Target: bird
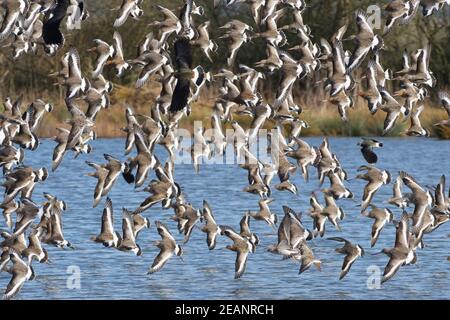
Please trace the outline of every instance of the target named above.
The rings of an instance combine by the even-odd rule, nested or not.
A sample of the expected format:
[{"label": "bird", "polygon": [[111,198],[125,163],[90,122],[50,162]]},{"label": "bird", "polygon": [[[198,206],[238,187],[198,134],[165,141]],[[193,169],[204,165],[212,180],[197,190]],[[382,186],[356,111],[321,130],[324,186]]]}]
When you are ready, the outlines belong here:
[{"label": "bird", "polygon": [[310,181],[309,180],[309,176],[308,167],[314,164],[318,156],[316,150],[303,140],[295,137],[294,136],[293,141],[297,144],[298,148],[296,150],[288,151],[286,152],[286,156],[291,157],[297,160],[297,164],[301,169],[302,174],[306,182]]},{"label": "bird", "polygon": [[157,160],[153,152],[155,140],[147,144],[145,140],[144,133],[138,125],[134,125],[133,129],[134,139],[134,145],[136,146],[137,154],[135,157],[131,157],[127,159],[127,164],[128,168],[127,171],[130,175],[134,168],[138,168],[134,177],[135,184],[135,188],[141,187],[144,183],[148,175],[150,170],[156,166]]},{"label": "bird", "polygon": [[381,94],[379,90],[379,83],[385,84],[385,81],[381,80],[378,80],[378,74],[379,70],[377,69],[377,65],[375,60],[371,60],[368,64],[367,71],[366,70],[367,90],[365,91],[359,92],[359,95],[367,101],[369,110],[371,114],[375,114],[380,106],[382,105],[383,100]]},{"label": "bird", "polygon": [[114,23],[114,27],[119,27],[123,25],[127,20],[130,15],[135,19],[142,15],[143,13],[142,9],[138,6],[141,4],[142,0],[122,0],[122,5],[118,8],[119,12],[117,17]]},{"label": "bird", "polygon": [[113,47],[114,51],[113,56],[104,64],[109,65],[113,65],[116,70],[116,73],[117,77],[122,77],[125,71],[130,69],[131,65],[125,60],[123,50],[123,45],[122,38],[119,32],[115,31],[113,35]]},{"label": "bird", "polygon": [[344,260],[341,273],[338,280],[342,280],[349,272],[351,267],[356,260],[360,257],[364,256],[364,250],[359,244],[355,244],[341,237],[332,237],[327,239],[341,242],[345,242],[344,243],[343,247],[337,248],[335,249],[336,253],[345,254]]},{"label": "bird", "polygon": [[238,279],[241,278],[245,271],[247,262],[248,254],[255,251],[255,244],[246,238],[243,237],[234,231],[231,227],[225,226],[220,226],[221,231],[221,235],[225,235],[233,241],[233,245],[227,245],[226,249],[236,252],[235,273],[234,279]]},{"label": "bird", "polygon": [[384,126],[382,134],[383,136],[389,133],[395,126],[400,116],[401,115],[408,116],[407,109],[396,100],[392,96],[385,88],[379,87],[379,91],[383,99],[383,103],[380,109],[386,113],[386,117],[384,122]]},{"label": "bird", "polygon": [[87,164],[96,170],[94,173],[89,173],[86,175],[93,177],[97,179],[97,183],[94,192],[94,198],[93,207],[95,207],[100,203],[103,192],[104,186],[105,186],[105,182],[109,174],[109,170],[102,166],[98,164],[88,161],[86,161],[86,165]]},{"label": "bird", "polygon": [[283,210],[286,216],[288,216],[290,221],[289,228],[290,240],[289,242],[292,248],[298,248],[301,242],[304,241],[313,239],[316,234],[312,232],[305,227],[304,226],[301,220],[301,213],[297,214],[294,210],[287,206],[283,206]]},{"label": "bird", "polygon": [[43,116],[46,112],[48,113],[53,111],[53,105],[49,103],[44,102],[42,99],[37,99],[31,103],[25,112],[26,112],[30,130],[33,132],[36,132],[42,120]]},{"label": "bird", "polygon": [[0,205],[0,208],[3,209],[3,215],[7,226],[10,230],[12,228],[13,224],[12,214],[15,213],[19,206],[18,202],[17,202],[13,200],[12,201]]},{"label": "bird", "polygon": [[44,231],[40,228],[33,230],[28,237],[29,243],[26,249],[22,251],[22,257],[26,259],[28,265],[31,265],[32,261],[36,260],[41,263],[50,263],[47,250],[43,248],[41,243],[40,238]]},{"label": "bird", "polygon": [[15,297],[19,293],[26,281],[35,279],[35,275],[34,270],[31,266],[21,259],[20,255],[14,250],[9,250],[10,259],[13,264],[12,268],[10,270],[12,277],[6,288],[5,292],[3,296],[3,300],[9,300]]},{"label": "bird", "polygon": [[42,35],[45,45],[49,47],[49,52],[52,52],[51,49],[56,49],[55,51],[65,43],[65,38],[64,34],[60,30],[60,26],[62,21],[65,17],[67,13],[67,10],[72,1],[70,0],[59,0],[53,8],[47,11],[45,17],[42,31]]},{"label": "bird", "polygon": [[405,20],[409,17],[408,16],[411,9],[411,1],[407,1],[405,2],[397,0],[393,0],[383,8],[388,15],[384,29],[384,35],[386,35],[391,29],[397,21],[401,19]]},{"label": "bird", "polygon": [[90,14],[86,7],[86,2],[83,0],[77,0],[75,1],[71,1],[69,6],[67,10],[67,15],[66,26],[68,30],[73,30],[79,27],[82,22],[83,21],[87,20],[90,16]]},{"label": "bird", "polygon": [[335,227],[339,232],[341,229],[338,220],[343,220],[345,217],[345,212],[342,207],[338,207],[335,201],[333,196],[329,193],[324,193],[325,206],[322,211],[321,214],[327,217],[328,221],[335,226]]},{"label": "bird", "polygon": [[[240,29],[242,30],[237,30],[233,29],[227,32],[222,36],[219,37],[219,39],[225,39],[228,44],[229,54],[227,60],[227,64],[230,68],[234,63],[238,53],[243,44],[251,41],[251,37],[246,32],[248,25],[244,25],[247,27]],[[230,21],[228,24],[219,28],[221,29],[228,25],[232,25]]]},{"label": "bird", "polygon": [[399,175],[403,182],[412,192],[412,193],[408,195],[408,202],[414,205],[413,217],[414,223],[412,227],[416,227],[421,224],[424,215],[427,209],[431,205],[433,201],[432,194],[424,189],[414,178],[405,171],[400,171]]},{"label": "bird", "polygon": [[324,207],[319,202],[315,193],[313,192],[310,197],[310,203],[311,207],[309,210],[308,214],[313,220],[313,232],[315,232],[321,237],[323,237],[325,233],[325,224],[327,220],[327,215],[323,214]]},{"label": "bird", "polygon": [[318,270],[321,271],[321,268],[322,262],[316,258],[313,252],[306,242],[307,241],[303,241],[299,246],[300,250],[301,264],[299,271],[299,275],[309,269],[312,265],[315,265]]},{"label": "bird", "polygon": [[157,4],[156,9],[164,15],[164,21],[155,21],[149,24],[149,26],[157,27],[159,36],[158,45],[159,46],[163,45],[167,40],[169,36],[173,33],[179,34],[182,30],[182,25],[178,16],[170,10],[162,6],[158,5]]},{"label": "bird", "polygon": [[445,175],[442,175],[438,184],[435,189],[434,204],[433,202],[432,210],[431,208],[432,213],[445,214],[443,215],[450,214],[450,199],[446,194],[446,179]]},{"label": "bird", "polygon": [[69,248],[74,249],[73,245],[65,238],[63,234],[62,211],[59,207],[53,207],[53,209],[50,218],[50,227],[51,225],[49,236],[46,242],[51,244],[59,248]]},{"label": "bird", "polygon": [[333,44],[332,50],[333,62],[333,71],[331,77],[327,79],[326,84],[330,86],[330,96],[333,97],[340,93],[342,91],[349,88],[351,83],[351,79],[347,71],[347,67],[345,61],[345,55],[342,42],[338,40]]},{"label": "bird", "polygon": [[253,251],[251,252],[255,252],[257,244],[258,246],[260,241],[260,240],[258,236],[250,230],[250,217],[248,213],[245,213],[241,219],[240,222],[240,236],[244,238],[249,240],[251,243],[255,245],[252,249]]},{"label": "bird", "polygon": [[213,250],[216,246],[217,236],[221,234],[221,230],[219,226],[218,226],[216,222],[212,211],[210,207],[208,202],[205,199],[203,202],[203,208],[201,218],[205,223],[205,225],[201,228],[202,232],[203,232],[207,234],[206,242],[207,241],[208,248],[209,250]]},{"label": "bird", "polygon": [[96,39],[92,40],[95,42],[95,47],[88,49],[89,52],[93,52],[97,54],[96,62],[96,66],[92,72],[92,76],[95,80],[103,71],[104,65],[107,63],[108,59],[112,58],[113,55],[115,51],[113,46],[110,45],[104,41],[100,39]]},{"label": "bird", "polygon": [[117,247],[118,250],[128,252],[126,251],[130,251],[137,256],[142,256],[142,250],[140,246],[136,243],[136,239],[133,218],[131,214],[127,209],[123,208],[122,211],[122,237],[121,237]]},{"label": "bird", "polygon": [[17,216],[16,222],[13,230],[12,237],[16,237],[21,234],[25,234],[26,231],[36,219],[41,217],[43,214],[43,208],[39,206],[31,200],[27,198],[23,198],[20,205],[16,212]]},{"label": "bird", "polygon": [[192,93],[192,86],[199,86],[205,76],[205,72],[202,66],[198,66],[192,70],[192,57],[191,46],[189,40],[185,38],[180,38],[174,43],[175,58],[177,69],[175,75],[177,79],[177,83],[175,87],[169,111],[173,113],[180,111],[187,107],[188,107]]},{"label": "bird", "polygon": [[91,237],[91,241],[102,243],[106,247],[117,247],[120,241],[121,241],[120,234],[114,230],[114,222],[113,207],[111,199],[108,197],[106,200],[104,210],[103,208],[102,218],[101,231],[99,235]]},{"label": "bird", "polygon": [[182,205],[183,209],[182,208],[181,214],[176,215],[176,219],[174,216],[174,220],[178,222],[178,228],[180,232],[184,234],[183,244],[186,244],[189,240],[192,232],[194,228],[199,220],[201,216],[200,211],[194,208],[189,204]]},{"label": "bird", "polygon": [[137,238],[140,232],[145,228],[149,229],[150,227],[150,221],[148,218],[144,217],[139,213],[136,213],[132,212],[133,223],[133,227],[135,235],[136,239]]},{"label": "bird", "polygon": [[440,91],[438,94],[439,99],[442,106],[445,110],[448,116],[448,119],[442,120],[434,125],[437,126],[445,126],[450,127],[450,99],[447,93],[443,91]]},{"label": "bird", "polygon": [[423,104],[413,110],[410,117],[411,121],[411,124],[409,128],[406,132],[407,135],[410,136],[429,137],[430,136],[430,132],[426,129],[423,128],[420,120],[420,116],[424,109],[424,108]]},{"label": "bird", "polygon": [[161,250],[154,260],[148,272],[149,275],[158,271],[163,267],[173,254],[174,254],[182,259],[183,252],[183,248],[178,244],[176,242],[169,230],[164,224],[159,221],[155,221],[155,225],[157,229],[159,235],[161,236],[162,240],[155,242],[155,245]]},{"label": "bird", "polygon": [[343,181],[337,172],[329,171],[327,174],[328,177],[330,182],[330,186],[331,187],[322,189],[321,191],[330,195],[335,199],[349,198],[353,198],[353,193],[344,185]]},{"label": "bird", "polygon": [[86,92],[88,88],[88,84],[87,80],[83,76],[81,70],[79,53],[75,47],[71,47],[69,50],[68,63],[68,73],[67,78],[63,79],[63,83],[66,87],[66,101],[68,102],[82,93]]},{"label": "bird", "polygon": [[270,209],[268,205],[269,204],[274,200],[272,199],[260,199],[258,202],[259,207],[259,211],[257,212],[253,212],[249,211],[248,214],[251,217],[256,220],[261,220],[266,222],[269,226],[274,227],[276,227],[275,226],[277,222],[277,217],[275,214],[271,213]]},{"label": "bird", "polygon": [[122,174],[127,182],[132,180],[127,174],[126,167],[126,163],[123,163],[119,160],[108,154],[104,154],[104,158],[108,161],[103,167],[108,170],[108,174],[105,179],[102,191],[101,196],[106,196],[110,191],[117,180],[120,174]]},{"label": "bird", "polygon": [[404,209],[407,207],[408,203],[408,197],[404,196],[403,195],[402,191],[403,187],[403,182],[402,177],[398,176],[395,181],[394,185],[393,186],[393,197],[391,197],[388,201],[388,203],[394,205],[399,208]]},{"label": "bird", "polygon": [[19,167],[10,172],[5,176],[6,180],[2,185],[5,189],[5,195],[2,204],[7,204],[16,197],[16,195],[20,193],[23,198],[28,198],[30,197],[36,182],[45,181],[48,176],[48,172],[45,167],[35,170],[31,167]]},{"label": "bird", "polygon": [[388,208],[380,208],[372,204],[371,205],[371,209],[369,212],[365,211],[362,212],[362,215],[375,220],[372,226],[371,237],[371,248],[375,245],[377,241],[381,231],[386,224],[393,222],[394,216],[392,211]]},{"label": "bird", "polygon": [[161,202],[164,209],[170,207],[172,198],[180,196],[181,192],[181,188],[179,186],[160,166],[157,161],[156,167],[157,169],[155,170],[157,174],[158,180],[152,180],[147,187],[142,190],[152,194],[144,200],[135,211],[135,213],[141,213],[150,208],[154,205]]},{"label": "bird", "polygon": [[28,3],[23,0],[16,1],[12,0],[6,0],[1,2],[1,6],[5,9],[5,13],[0,30],[0,41],[5,40],[13,31],[14,27],[19,19],[21,19],[21,16],[26,12]]},{"label": "bird", "polygon": [[[277,243],[268,246],[267,251],[275,254],[279,254],[283,256],[283,257],[295,259],[299,257],[300,251],[299,247],[294,247],[291,242],[291,218],[294,218],[291,215],[291,211],[287,206],[284,212],[285,214],[280,223],[277,232]],[[292,238],[296,240],[294,236]]]},{"label": "bird", "polygon": [[193,46],[196,46],[200,48],[211,63],[213,62],[211,55],[212,52],[217,52],[218,46],[213,40],[210,40],[208,29],[210,26],[210,21],[206,21],[197,27],[197,29],[198,37],[190,42]]},{"label": "bird", "polygon": [[382,47],[384,44],[383,39],[379,35],[375,35],[370,24],[368,23],[366,14],[361,10],[357,10],[355,14],[356,16],[356,22],[358,26],[358,33],[349,39],[355,39],[357,45],[351,57],[347,66],[347,70],[351,71],[358,67],[362,62],[365,58],[370,50],[373,50],[378,47]]},{"label": "bird", "polygon": [[373,164],[377,162],[378,161],[378,157],[373,150],[373,148],[376,148],[383,147],[383,143],[378,141],[374,139],[370,139],[362,138],[362,139],[358,144],[361,148],[361,152],[365,159],[369,164]]},{"label": "bird", "polygon": [[408,222],[409,218],[407,213],[403,213],[401,220],[397,222],[396,231],[396,235],[395,244],[393,248],[385,248],[380,252],[385,254],[390,258],[384,270],[382,278],[380,283],[383,283],[391,279],[397,272],[401,266],[409,264],[413,264],[416,262],[417,258],[415,251],[413,250],[412,243],[414,239],[408,229]]},{"label": "bird", "polygon": [[368,182],[364,188],[364,192],[362,201],[361,206],[361,211],[365,211],[370,204],[376,192],[380,189],[382,185],[389,184],[391,180],[391,175],[389,171],[385,170],[381,170],[371,165],[368,166],[364,165],[360,167],[359,166],[358,171],[366,171],[366,174],[358,174],[356,178],[368,181]]},{"label": "bird", "polygon": [[165,54],[158,53],[158,52],[151,51],[145,53],[140,57],[134,60],[129,61],[129,64],[134,66],[137,65],[143,67],[136,82],[136,88],[142,88],[149,80],[151,76],[160,70],[163,66],[165,64],[169,61]]}]

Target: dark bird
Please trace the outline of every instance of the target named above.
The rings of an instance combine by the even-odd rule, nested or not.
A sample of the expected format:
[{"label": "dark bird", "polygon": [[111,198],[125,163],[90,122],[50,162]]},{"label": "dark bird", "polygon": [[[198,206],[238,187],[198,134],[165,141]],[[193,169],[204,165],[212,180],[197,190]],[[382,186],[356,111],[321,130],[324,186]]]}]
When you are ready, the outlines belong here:
[{"label": "dark bird", "polygon": [[373,164],[377,162],[378,161],[378,157],[377,156],[373,150],[373,148],[376,148],[383,147],[383,143],[373,139],[368,139],[362,138],[362,141],[357,144],[361,147],[361,152],[365,159],[369,164]]},{"label": "dark bird", "polygon": [[190,97],[193,90],[190,89],[193,87],[198,87],[203,81],[205,74],[203,67],[199,66],[192,70],[192,56],[190,40],[186,38],[179,38],[175,43],[174,47],[175,53],[175,61],[177,68],[175,75],[177,79],[177,83],[175,87],[170,108],[169,107],[170,112],[177,112],[182,110],[188,106]]},{"label": "dark bird", "polygon": [[65,38],[59,28],[62,21],[65,17],[71,1],[69,0],[58,0],[56,6],[52,10],[48,11],[44,20],[42,38],[43,36],[44,43],[48,46],[54,46],[58,47],[63,45],[65,41]]}]

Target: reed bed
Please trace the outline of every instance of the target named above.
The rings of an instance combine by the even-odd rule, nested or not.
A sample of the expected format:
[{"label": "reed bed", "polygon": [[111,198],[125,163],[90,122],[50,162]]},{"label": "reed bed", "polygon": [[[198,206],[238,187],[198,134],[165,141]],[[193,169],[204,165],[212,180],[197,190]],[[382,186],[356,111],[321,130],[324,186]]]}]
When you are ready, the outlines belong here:
[{"label": "reed bed", "polygon": [[[378,136],[382,135],[385,113],[379,110],[375,115],[371,115],[363,99],[357,98],[354,109],[349,109],[347,122],[342,121],[335,106],[321,102],[316,103],[311,99],[299,103],[303,108],[302,118],[310,124],[310,128],[302,130],[302,136],[346,136],[350,137],[361,136]],[[145,89],[136,89],[131,86],[124,86],[117,84],[111,96],[111,105],[108,110],[101,110],[97,118],[95,128],[98,137],[105,138],[123,137],[124,133],[121,129],[125,124],[125,108],[130,105],[137,114],[149,114],[150,110],[160,89],[160,83],[152,80]],[[39,136],[47,138],[55,135],[57,127],[70,127],[65,121],[71,117],[65,106],[63,97],[54,93],[44,92],[40,97],[54,105],[54,111],[45,115],[38,132]],[[199,100],[192,105],[192,111],[189,117],[182,118],[179,126],[186,129],[192,129],[194,121],[201,121],[206,128],[210,127],[210,118],[214,104],[215,89],[211,88],[204,93]],[[430,129],[431,136],[442,139],[450,139],[450,128],[433,125],[439,121],[447,117],[445,110],[434,105],[426,104],[426,107],[420,118],[424,127]],[[395,137],[402,137],[410,124],[409,118],[398,121],[397,125],[388,136]],[[232,116],[245,128],[249,128],[251,121],[250,116]],[[25,105],[29,104],[36,98],[36,94],[30,93],[23,93],[23,100]],[[266,130],[272,128],[274,123],[268,120],[265,125]],[[0,112],[3,112],[3,106],[0,104]],[[226,124],[224,128],[230,128],[230,124]],[[83,110],[83,102],[79,102]]]}]

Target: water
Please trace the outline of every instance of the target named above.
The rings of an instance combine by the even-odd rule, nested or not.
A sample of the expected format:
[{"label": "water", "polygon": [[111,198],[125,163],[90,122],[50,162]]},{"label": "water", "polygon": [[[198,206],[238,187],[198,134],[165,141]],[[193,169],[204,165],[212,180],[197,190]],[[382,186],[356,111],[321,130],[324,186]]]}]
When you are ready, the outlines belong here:
[{"label": "water", "polygon": [[[380,289],[369,289],[367,284],[371,268],[378,268],[382,272],[388,259],[385,255],[370,255],[386,247],[391,247],[396,236],[393,224],[385,226],[375,247],[370,250],[370,231],[373,220],[361,216],[355,202],[348,200],[339,201],[348,215],[342,223],[342,232],[335,231],[328,223],[326,237],[342,236],[363,246],[367,254],[355,262],[349,274],[342,281],[338,280],[343,257],[333,251],[340,243],[323,239],[315,239],[310,245],[323,264],[321,273],[313,268],[298,276],[299,266],[292,261],[281,261],[280,256],[270,254],[265,250],[268,245],[276,242],[276,234],[263,222],[251,221],[252,230],[261,236],[261,244],[256,253],[250,255],[244,276],[238,280],[233,280],[235,253],[222,249],[231,241],[225,237],[218,237],[217,250],[209,251],[206,245],[206,235],[195,228],[190,240],[185,246],[184,263],[177,257],[172,257],[161,271],[152,275],[145,274],[159,250],[152,243],[159,238],[154,225],[155,220],[165,221],[178,241],[184,238],[176,231],[176,224],[169,219],[173,211],[155,206],[144,213],[152,222],[151,228],[142,231],[137,239],[144,253],[141,257],[111,249],[90,241],[90,237],[99,233],[103,202],[96,208],[92,208],[93,191],[97,181],[85,175],[92,170],[83,161],[104,162],[103,153],[109,153],[118,157],[123,154],[124,140],[97,140],[94,144],[95,153],[75,159],[67,155],[60,168],[34,190],[34,201],[41,201],[42,192],[46,191],[67,202],[69,209],[64,214],[64,235],[77,249],[73,251],[49,247],[52,265],[34,263],[37,279],[26,283],[17,299],[437,299],[450,299],[450,262],[446,260],[450,253],[450,223],[425,236],[426,249],[418,251],[418,261],[415,265],[402,267],[394,278],[382,285]],[[208,200],[218,223],[238,228],[240,219],[245,210],[258,210],[258,197],[240,191],[246,186],[247,172],[232,165],[201,166],[198,176],[190,165],[176,166],[176,180],[182,187],[189,201],[200,209],[203,199]],[[449,154],[450,142],[427,139],[384,139],[385,147],[377,151],[380,160],[378,167],[390,170],[395,177],[399,170],[405,170],[414,176],[423,185],[437,183],[441,174],[450,175]],[[282,205],[287,205],[296,210],[306,211],[309,207],[309,193],[318,187],[315,169],[310,168],[311,180],[307,185],[298,172],[293,178],[300,191],[300,196],[274,190],[271,209],[282,219]],[[147,194],[132,191],[134,186],[127,185],[120,177],[110,194],[114,207],[116,230],[121,230],[121,207],[136,208]],[[351,177],[355,176],[357,167],[365,162],[356,145],[358,139],[344,138],[332,138],[329,143]],[[50,167],[54,142],[45,140],[36,152],[26,154],[26,164],[36,167],[43,166]],[[381,206],[391,195],[392,186],[382,186],[373,202]],[[363,181],[354,180],[347,183],[359,201],[362,195]],[[72,271],[80,268],[80,289],[70,289]],[[0,276],[0,288],[4,288],[10,277],[3,272]],[[315,145],[320,145],[321,138],[305,139]],[[311,229],[311,219],[306,214],[302,220]],[[402,214],[399,210],[393,209],[397,219]],[[0,228],[5,227],[1,218]]]}]

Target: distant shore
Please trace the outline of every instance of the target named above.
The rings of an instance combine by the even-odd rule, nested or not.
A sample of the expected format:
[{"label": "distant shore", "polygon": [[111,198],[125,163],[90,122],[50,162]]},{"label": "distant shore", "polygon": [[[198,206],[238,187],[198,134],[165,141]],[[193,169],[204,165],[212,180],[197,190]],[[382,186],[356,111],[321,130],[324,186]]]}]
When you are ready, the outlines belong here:
[{"label": "distant shore", "polygon": [[[335,136],[350,137],[367,136],[376,137],[381,136],[386,113],[380,110],[375,115],[371,115],[367,107],[367,103],[362,98],[357,98],[353,109],[348,110],[348,122],[342,121],[335,106],[328,103],[318,102],[297,102],[304,110],[300,117],[309,123],[310,128],[302,130],[302,136],[308,137],[315,136]],[[124,137],[125,133],[120,129],[126,125],[125,116],[125,109],[128,105],[138,114],[150,115],[150,109],[153,105],[159,91],[159,83],[151,81],[149,86],[145,89],[137,90],[132,86],[124,86],[116,85],[111,97],[111,106],[106,110],[101,110],[96,121],[95,131],[98,138],[107,138]],[[55,137],[57,127],[70,127],[64,122],[71,117],[64,105],[64,99],[44,92],[40,95],[34,94],[24,96],[24,106],[28,106],[33,100],[40,98],[53,104],[55,108],[51,113],[45,115],[37,135],[43,138]],[[192,129],[194,121],[201,121],[206,128],[210,127],[210,120],[216,96],[214,90],[205,90],[200,100],[192,105],[190,117],[184,117],[180,122],[180,128]],[[431,137],[442,139],[450,139],[450,128],[433,125],[448,117],[444,109],[437,106],[427,104],[425,109],[421,116],[422,125],[430,131]],[[405,137],[404,133],[410,125],[410,118],[400,119],[388,137]],[[244,129],[249,128],[252,120],[249,116],[237,116],[233,115],[233,119],[237,120]],[[266,121],[265,129],[271,129],[274,125],[274,121]],[[225,124],[225,128],[231,128],[230,124]],[[0,114],[4,107],[0,104]],[[86,110],[84,106],[80,103],[81,109]],[[285,130],[289,130],[288,124]]]}]

